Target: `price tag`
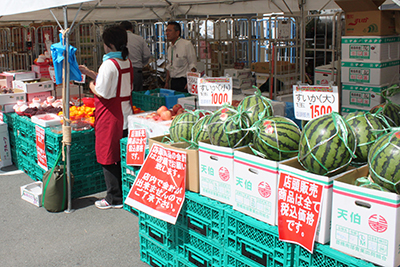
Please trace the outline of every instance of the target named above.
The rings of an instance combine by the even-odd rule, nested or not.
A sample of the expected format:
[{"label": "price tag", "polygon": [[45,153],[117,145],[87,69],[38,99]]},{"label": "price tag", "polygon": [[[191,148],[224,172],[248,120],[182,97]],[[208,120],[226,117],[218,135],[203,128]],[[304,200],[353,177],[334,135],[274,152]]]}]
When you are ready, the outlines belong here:
[{"label": "price tag", "polygon": [[198,84],[198,78],[202,77],[201,76],[201,74],[196,72],[188,72],[187,75],[187,88],[189,93],[193,94],[197,94],[198,92],[197,88]]},{"label": "price tag", "polygon": [[46,153],[45,146],[45,129],[37,125],[35,126],[36,134],[36,145],[37,153],[38,165],[42,168],[47,171],[48,169]]},{"label": "price tag", "polygon": [[294,105],[295,117],[300,120],[310,120],[326,114],[328,114],[334,111],[339,113],[339,105],[338,86],[320,86],[298,85],[293,86]]},{"label": "price tag", "polygon": [[153,144],[150,151],[141,168],[132,187],[125,200],[125,204],[133,207],[164,221],[175,224],[185,199],[186,158],[186,152],[170,149],[157,144]]},{"label": "price tag", "polygon": [[220,106],[225,103],[232,104],[232,77],[212,77],[208,78],[198,78],[198,86],[199,106]]},{"label": "price tag", "polygon": [[129,134],[126,151],[126,161],[127,165],[140,166],[143,164],[145,156],[145,150],[147,138],[146,130],[144,129],[131,129],[133,130],[129,130]]}]

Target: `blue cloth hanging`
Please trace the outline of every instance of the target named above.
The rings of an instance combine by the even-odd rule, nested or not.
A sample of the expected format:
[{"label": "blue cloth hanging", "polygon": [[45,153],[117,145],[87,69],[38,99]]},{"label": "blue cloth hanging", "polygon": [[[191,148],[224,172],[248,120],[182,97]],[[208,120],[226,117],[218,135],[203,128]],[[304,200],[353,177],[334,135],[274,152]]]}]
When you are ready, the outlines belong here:
[{"label": "blue cloth hanging", "polygon": [[[57,43],[51,45],[51,51],[53,62],[54,70],[55,72],[56,84],[60,84],[63,83],[63,67],[64,53],[67,48],[63,44],[62,34],[60,33],[59,37],[61,41]],[[70,66],[70,80],[74,80],[79,81],[82,79],[81,76],[82,75],[77,62],[75,54],[77,49],[69,44],[69,57],[68,61]]]}]

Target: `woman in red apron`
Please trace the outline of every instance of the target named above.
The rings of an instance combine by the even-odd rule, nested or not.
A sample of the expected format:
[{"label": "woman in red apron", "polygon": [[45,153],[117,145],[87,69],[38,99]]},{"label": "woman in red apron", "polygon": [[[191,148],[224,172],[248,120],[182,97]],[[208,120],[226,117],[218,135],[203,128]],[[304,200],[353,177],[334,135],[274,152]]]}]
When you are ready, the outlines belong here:
[{"label": "woman in red apron", "polygon": [[93,78],[96,82],[90,82],[90,88],[95,96],[95,128],[96,142],[95,146],[97,161],[102,165],[107,189],[107,194],[105,198],[95,202],[96,207],[101,209],[118,208],[123,208],[120,156],[120,139],[127,136],[128,128],[127,117],[133,113],[131,99],[131,93],[133,89],[133,70],[130,60],[127,59],[128,51],[126,47],[127,41],[127,35],[125,30],[118,26],[113,26],[105,30],[102,36],[104,44],[105,55],[103,57],[103,62],[97,74],[84,66],[80,66],[81,72]]}]

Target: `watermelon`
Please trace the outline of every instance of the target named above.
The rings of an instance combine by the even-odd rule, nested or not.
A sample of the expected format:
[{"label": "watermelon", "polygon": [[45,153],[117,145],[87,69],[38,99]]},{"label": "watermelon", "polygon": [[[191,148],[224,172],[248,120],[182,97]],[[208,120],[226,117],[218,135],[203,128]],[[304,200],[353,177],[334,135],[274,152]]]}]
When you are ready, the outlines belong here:
[{"label": "watermelon", "polygon": [[396,104],[389,101],[385,103],[374,107],[369,111],[373,114],[377,114],[376,115],[382,116],[381,119],[384,125],[388,127],[396,127],[400,126],[400,106]]},{"label": "watermelon", "polygon": [[396,131],[392,131],[380,137],[372,146],[369,152],[368,159],[368,163],[370,175],[374,182],[387,189],[393,192],[400,193],[400,131],[398,130]]},{"label": "watermelon", "polygon": [[268,117],[273,115],[273,110],[271,102],[271,100],[261,95],[261,94],[260,90],[256,91],[254,95],[248,96],[243,99],[238,106],[238,108],[239,112],[247,114],[250,120],[250,125],[252,125],[256,122],[264,118],[264,117]]},{"label": "watermelon", "polygon": [[249,131],[242,129],[247,129],[249,126],[249,119],[246,114],[238,112],[234,107],[230,106],[225,106],[214,112],[209,120],[207,128],[211,144],[218,146],[230,147],[233,148],[243,146],[248,140]]},{"label": "watermelon", "polygon": [[192,128],[199,118],[199,117],[198,113],[192,112],[186,112],[176,116],[171,123],[170,128],[169,130],[171,139],[175,142],[188,141],[190,141],[192,137]]},{"label": "watermelon", "polygon": [[366,164],[368,160],[368,153],[371,147],[379,137],[385,133],[383,125],[378,117],[368,112],[357,111],[355,112],[349,113],[343,117],[347,122],[355,133],[357,142],[356,154],[356,158],[353,159],[353,162],[359,164]]},{"label": "watermelon", "polygon": [[197,121],[192,128],[192,142],[196,144],[198,144],[198,141],[204,140],[209,138],[207,127],[210,117],[211,119],[211,114],[209,115],[204,116]]},{"label": "watermelon", "polygon": [[311,120],[307,123],[301,134],[299,146],[298,160],[305,169],[315,174],[332,176],[346,170],[354,155],[356,148],[356,138],[354,133],[346,121],[338,113],[334,112]]},{"label": "watermelon", "polygon": [[260,152],[269,160],[280,161],[296,156],[298,152],[299,143],[301,132],[296,123],[287,118],[279,116],[275,116],[271,117],[265,118],[254,125],[256,129],[254,134],[253,143],[255,149]]},{"label": "watermelon", "polygon": [[356,178],[355,185],[358,186],[366,188],[388,192],[391,192],[386,188],[382,187],[378,184],[373,182],[369,179],[366,177],[361,177],[357,179]]}]

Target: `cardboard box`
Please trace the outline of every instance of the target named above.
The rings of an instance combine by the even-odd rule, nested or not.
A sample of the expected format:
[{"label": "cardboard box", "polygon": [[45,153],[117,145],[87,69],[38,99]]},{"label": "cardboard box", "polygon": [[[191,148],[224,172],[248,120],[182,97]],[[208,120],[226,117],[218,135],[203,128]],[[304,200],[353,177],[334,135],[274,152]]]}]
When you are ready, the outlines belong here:
[{"label": "cardboard box", "polygon": [[19,80],[14,80],[13,83],[13,87],[16,88],[24,90],[27,93],[33,93],[46,91],[50,91],[54,90],[54,85],[53,81],[49,79],[42,78],[37,81],[38,80],[27,80],[23,81]]},{"label": "cardboard box", "polygon": [[353,184],[357,178],[368,176],[368,166],[366,165],[357,169],[349,171],[333,182],[332,221],[331,238],[330,247],[355,257],[363,259],[382,266],[400,266],[400,255],[398,252],[400,245],[400,195],[394,193],[356,186]]},{"label": "cardboard box", "polygon": [[3,113],[12,113],[16,111],[12,108],[16,105],[14,104],[3,104],[5,105],[0,105],[0,111]]},{"label": "cardboard box", "polygon": [[345,115],[351,113],[359,111],[364,111],[368,109],[364,109],[356,107],[341,107],[340,113],[341,115]]},{"label": "cardboard box", "polygon": [[341,57],[342,61],[353,61],[368,60],[377,62],[382,61],[399,59],[400,37],[396,35],[394,36],[343,36],[341,42],[341,46],[342,50]]},{"label": "cardboard box", "polygon": [[254,78],[250,78],[240,79],[235,78],[233,79],[232,80],[232,87],[234,88],[245,89],[250,88],[255,84],[255,80]]},{"label": "cardboard box", "polygon": [[331,65],[324,65],[322,66],[316,67],[314,71],[314,85],[328,85],[332,80],[336,85],[337,83],[337,69],[335,68]]},{"label": "cardboard box", "polygon": [[30,102],[32,102],[32,99],[35,98],[35,97],[40,99],[41,101],[42,102],[46,100],[48,96],[50,96],[52,95],[51,91],[43,91],[45,92],[30,93],[26,94],[28,104]]},{"label": "cardboard box", "polygon": [[362,83],[368,86],[380,86],[384,84],[393,84],[399,82],[399,68],[400,60],[391,60],[389,61],[376,62],[366,61],[359,62],[347,61],[342,61],[341,66],[341,83]]},{"label": "cardboard box", "polygon": [[224,76],[229,76],[233,78],[234,79],[242,79],[251,78],[252,74],[250,69],[238,69],[230,68],[224,70]]},{"label": "cardboard box", "polygon": [[15,80],[28,80],[35,79],[36,77],[36,75],[34,71],[20,70],[9,70],[11,71],[7,71],[3,72],[3,74],[7,74],[12,75],[14,81]]},{"label": "cardboard box", "polygon": [[[79,86],[71,82],[70,85],[69,89],[70,95],[70,99],[73,97],[78,97],[79,99],[80,95]],[[62,97],[62,90],[63,86],[61,83],[60,85],[56,85],[55,90],[55,95],[56,99],[61,99]],[[83,97],[83,93],[82,92],[81,97]]]},{"label": "cardboard box", "polygon": [[233,209],[237,210],[245,214],[272,225],[275,225],[277,213],[278,162],[265,159],[255,155],[249,147],[234,149],[234,179],[235,179],[233,191]]},{"label": "cardboard box", "polygon": [[[293,73],[290,75],[276,75],[275,77],[277,81],[277,93],[280,94],[292,94],[293,92],[292,86],[297,83],[298,80],[299,82],[299,74]],[[268,73],[255,73],[256,83],[256,87],[260,87],[269,80],[270,74]]]},{"label": "cardboard box", "polygon": [[49,76],[49,65],[36,65],[35,64],[31,65],[32,72],[33,71],[37,74],[48,74]]},{"label": "cardboard box", "polygon": [[379,86],[367,86],[364,84],[352,84],[342,83],[342,106],[348,107],[359,108],[365,110],[369,110],[375,106],[380,104],[385,100],[380,96],[381,91],[387,89],[388,87],[387,85]]},{"label": "cardboard box", "polygon": [[8,88],[13,88],[13,84],[12,83],[14,79],[14,76],[12,74],[8,74],[2,73],[0,75],[0,86],[6,86]]},{"label": "cardboard box", "polygon": [[227,147],[216,146],[211,144],[208,139],[199,142],[199,147],[200,191],[201,195],[211,198],[230,205],[234,205],[234,187],[235,183],[234,172],[234,149]]},{"label": "cardboard box", "polygon": [[[276,74],[285,74],[290,73],[295,71],[295,64],[287,61],[276,61],[275,63],[274,70]],[[271,66],[270,62],[257,62],[251,64],[251,71],[261,73],[270,73],[271,71]]]},{"label": "cardboard box", "polygon": [[163,139],[169,137],[169,134],[164,136],[158,136],[149,138],[149,149],[155,143],[162,145],[164,147],[173,149],[185,152],[187,156],[186,157],[187,161],[186,168],[186,176],[185,185],[187,190],[198,193],[200,191],[199,180],[199,154],[197,149],[187,149],[190,145],[184,142],[169,144],[162,143]]},{"label": "cardboard box", "polygon": [[12,165],[12,158],[9,135],[8,130],[8,125],[5,123],[0,123],[0,168],[1,168]]},{"label": "cardboard box", "polygon": [[323,244],[328,243],[330,240],[331,216],[332,203],[333,181],[337,178],[341,176],[340,174],[336,176],[331,177],[319,175],[308,172],[302,167],[298,161],[297,157],[283,161],[279,162],[279,178],[283,172],[284,173],[293,176],[298,176],[311,182],[321,184],[323,187],[323,198],[321,202],[320,211],[320,218],[316,233],[315,242]]},{"label": "cardboard box", "polygon": [[43,184],[41,181],[37,181],[20,187],[21,197],[22,199],[27,201],[32,204],[33,204],[38,207],[41,207],[42,203],[42,198]]},{"label": "cardboard box", "polygon": [[19,89],[14,89],[14,93],[0,94],[0,105],[9,104],[16,104],[18,100],[23,100],[25,103],[26,99],[26,94],[23,90]]}]

